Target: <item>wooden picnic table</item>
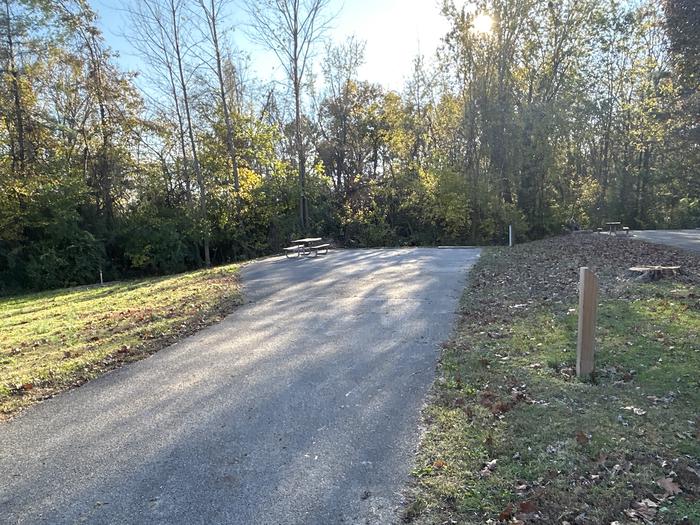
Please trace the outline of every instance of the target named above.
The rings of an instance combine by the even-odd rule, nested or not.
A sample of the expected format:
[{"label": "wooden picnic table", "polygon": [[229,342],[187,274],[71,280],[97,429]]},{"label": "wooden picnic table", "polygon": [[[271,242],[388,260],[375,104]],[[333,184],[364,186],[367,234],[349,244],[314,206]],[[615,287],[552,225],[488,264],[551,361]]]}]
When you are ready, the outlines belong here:
[{"label": "wooden picnic table", "polygon": [[283,249],[285,250],[285,254],[288,258],[295,253],[297,257],[304,255],[311,255],[312,251],[316,255],[318,255],[320,249],[326,253],[328,253],[329,244],[323,244],[319,245],[315,244],[322,240],[322,238],[304,238],[302,239],[292,240],[291,242],[293,246]]},{"label": "wooden picnic table", "polygon": [[605,223],[607,224],[605,225],[609,227],[609,233],[611,234],[615,231],[621,226],[621,222],[613,221],[609,222]]}]

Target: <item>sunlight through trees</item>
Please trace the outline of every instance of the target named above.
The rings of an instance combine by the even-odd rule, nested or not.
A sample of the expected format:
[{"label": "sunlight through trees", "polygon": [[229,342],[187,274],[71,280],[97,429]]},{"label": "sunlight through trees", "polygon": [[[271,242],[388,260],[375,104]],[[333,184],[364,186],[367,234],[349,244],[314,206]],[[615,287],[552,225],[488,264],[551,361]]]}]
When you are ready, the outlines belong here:
[{"label": "sunlight through trees", "polygon": [[594,0],[481,0],[473,4],[445,2],[441,10],[450,27],[436,56],[417,56],[403,91],[393,91],[359,78],[366,45],[354,37],[333,46],[328,40],[334,14],[325,0],[254,3],[248,11],[248,31],[277,54],[289,80],[284,84],[251,77],[247,53],[232,44],[230,12],[243,8],[225,0],[135,0],[124,5],[130,14],[129,40],[146,64],[141,72],[122,71],[96,25],[99,17],[85,0],[0,0],[0,292],[96,282],[101,269],[106,279],[173,272],[273,253],[302,231],[333,238],[345,246],[420,245],[505,242],[509,223],[524,237],[533,238],[559,233],[568,226],[593,227],[614,219],[634,228],[698,226],[700,219],[700,150],[698,146],[697,7],[681,0],[625,2]]}]

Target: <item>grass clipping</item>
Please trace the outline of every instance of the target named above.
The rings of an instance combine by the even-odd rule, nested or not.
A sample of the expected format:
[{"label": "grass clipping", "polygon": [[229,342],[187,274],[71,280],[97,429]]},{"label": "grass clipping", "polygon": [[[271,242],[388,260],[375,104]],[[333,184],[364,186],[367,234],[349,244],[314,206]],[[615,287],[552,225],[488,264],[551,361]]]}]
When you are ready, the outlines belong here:
[{"label": "grass clipping", "polygon": [[[594,235],[561,237],[505,249],[487,250],[471,274],[464,300],[461,320],[454,337],[444,348],[432,399],[425,412],[426,427],[403,520],[415,523],[557,523],[561,524],[700,523],[700,451],[698,431],[700,348],[700,257],[628,239]],[[593,382],[582,382],[575,377],[578,267],[589,266],[600,277],[596,365]],[[643,283],[627,273],[629,267],[642,264],[681,265],[680,274],[654,283]]]},{"label": "grass clipping", "polygon": [[237,266],[228,266],[167,277],[78,288],[0,299],[0,419],[5,419],[28,405],[85,382],[125,363],[140,359],[208,325],[220,320],[241,302]]}]

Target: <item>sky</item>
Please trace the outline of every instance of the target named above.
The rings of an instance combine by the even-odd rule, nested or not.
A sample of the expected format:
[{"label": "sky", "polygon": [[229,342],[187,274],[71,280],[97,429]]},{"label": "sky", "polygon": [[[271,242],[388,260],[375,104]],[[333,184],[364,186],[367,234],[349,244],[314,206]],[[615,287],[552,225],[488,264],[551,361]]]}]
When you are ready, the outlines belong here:
[{"label": "sky", "polygon": [[[330,10],[338,13],[328,37],[339,43],[353,35],[366,42],[366,62],[360,71],[360,79],[382,84],[386,89],[401,90],[411,73],[413,61],[419,52],[427,57],[432,57],[449,25],[439,12],[440,0],[332,0]],[[142,65],[124,35],[127,31],[127,21],[120,7],[125,2],[118,0],[90,0],[93,7],[100,17],[100,25],[107,42],[120,56],[119,61],[124,69],[139,70]],[[235,45],[251,54],[251,72],[262,81],[281,79],[281,72],[275,56],[248,41],[242,28],[245,23],[243,10],[234,3],[229,19],[234,27],[232,38]]]}]

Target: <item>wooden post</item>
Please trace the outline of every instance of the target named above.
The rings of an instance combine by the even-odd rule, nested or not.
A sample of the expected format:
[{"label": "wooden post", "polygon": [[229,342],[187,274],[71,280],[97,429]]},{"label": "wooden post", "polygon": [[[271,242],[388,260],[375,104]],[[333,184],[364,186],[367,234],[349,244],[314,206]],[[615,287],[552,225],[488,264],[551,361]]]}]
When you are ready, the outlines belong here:
[{"label": "wooden post", "polygon": [[100,282],[101,286],[102,285],[104,284],[103,277],[103,273],[101,267],[99,270]]},{"label": "wooden post", "polygon": [[580,268],[579,300],[579,315],[578,330],[576,371],[578,377],[589,377],[594,370],[595,338],[596,317],[597,313],[598,279],[596,275],[586,267]]},{"label": "wooden post", "polygon": [[512,225],[509,225],[509,247],[513,247],[514,243],[513,234],[513,229]]}]

